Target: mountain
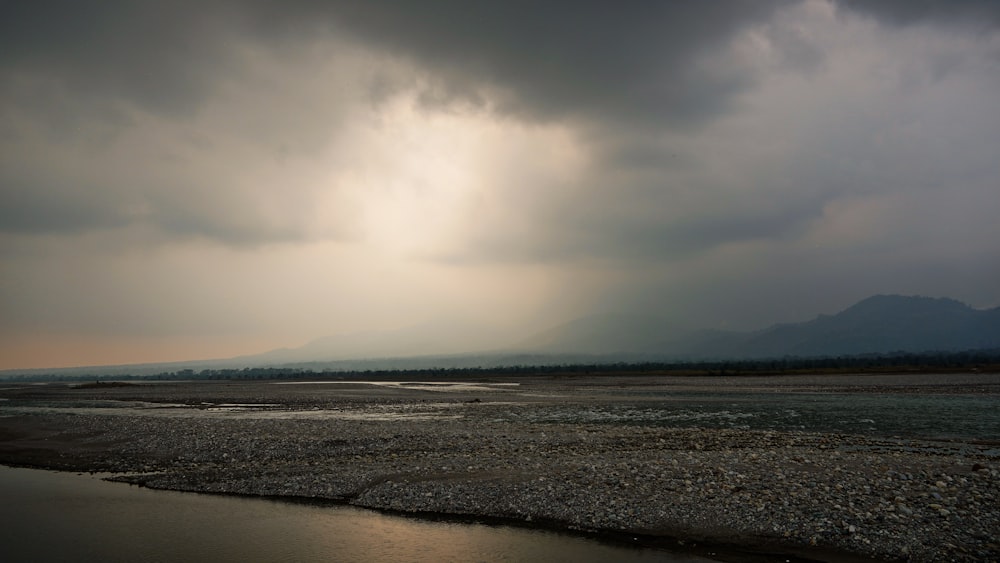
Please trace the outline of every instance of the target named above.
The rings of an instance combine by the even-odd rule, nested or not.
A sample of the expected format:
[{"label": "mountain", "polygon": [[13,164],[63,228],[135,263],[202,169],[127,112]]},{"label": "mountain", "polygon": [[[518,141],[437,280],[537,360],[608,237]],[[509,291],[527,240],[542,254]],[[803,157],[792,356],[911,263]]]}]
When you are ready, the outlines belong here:
[{"label": "mountain", "polygon": [[669,358],[757,358],[791,356],[834,356],[899,352],[956,351],[975,349],[1000,348],[1000,308],[979,311],[953,299],[892,295],[878,295],[866,299],[834,315],[821,315],[808,322],[775,325],[755,332],[733,332],[710,330],[684,332],[663,322],[658,323],[647,317],[616,316],[613,321],[603,317],[589,317],[558,326],[525,342],[536,344],[532,350],[552,352],[579,352],[636,354]]},{"label": "mountain", "polygon": [[864,300],[834,316],[821,316],[809,322],[789,325],[778,325],[754,334],[731,350],[727,355],[754,357],[782,355],[815,356],[897,352],[950,351],[1000,347],[1000,308],[988,310],[977,310],[952,299],[891,295],[879,295]]},{"label": "mountain", "polygon": [[952,299],[877,294],[833,315],[821,315],[807,322],[775,325],[759,331],[745,332],[710,330],[691,331],[658,316],[611,314],[584,317],[538,333],[511,346],[500,346],[508,341],[503,334],[467,323],[446,321],[413,326],[397,330],[361,332],[318,339],[298,348],[286,348],[255,355],[224,359],[149,364],[3,371],[0,378],[22,375],[36,376],[57,374],[71,376],[149,375],[173,371],[278,366],[297,366],[304,369],[351,370],[488,367],[657,360],[709,360],[727,358],[752,358],[839,356],[904,352],[942,352],[1000,348],[1000,307],[981,311]]}]

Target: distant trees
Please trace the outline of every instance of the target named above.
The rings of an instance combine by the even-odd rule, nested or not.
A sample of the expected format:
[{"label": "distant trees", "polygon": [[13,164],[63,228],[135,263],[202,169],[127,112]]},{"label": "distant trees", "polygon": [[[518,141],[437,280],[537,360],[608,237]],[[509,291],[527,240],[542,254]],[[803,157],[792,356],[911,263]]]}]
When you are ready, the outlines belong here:
[{"label": "distant trees", "polygon": [[127,374],[38,374],[7,376],[6,381],[92,381],[109,380],[126,381],[146,379],[157,380],[275,380],[366,379],[378,380],[459,378],[473,376],[564,375],[623,375],[627,374],[700,375],[730,376],[809,373],[836,373],[869,372],[897,373],[938,371],[943,372],[1000,371],[1000,348],[957,352],[939,352],[874,354],[822,357],[789,357],[758,359],[728,359],[660,361],[618,361],[533,365],[529,364],[494,367],[446,367],[411,369],[329,370],[298,367],[256,367],[194,370],[184,369],[144,376]]}]

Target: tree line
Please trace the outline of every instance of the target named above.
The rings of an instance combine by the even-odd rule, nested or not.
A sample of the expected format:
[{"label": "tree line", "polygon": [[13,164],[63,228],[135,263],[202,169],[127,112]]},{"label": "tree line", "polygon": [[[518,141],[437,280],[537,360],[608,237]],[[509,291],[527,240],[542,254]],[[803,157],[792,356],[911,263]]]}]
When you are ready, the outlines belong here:
[{"label": "tree line", "polygon": [[332,370],[307,367],[256,367],[166,371],[151,375],[124,374],[104,375],[97,373],[78,375],[36,373],[8,377],[6,381],[88,381],[113,379],[120,381],[143,380],[285,380],[439,378],[548,375],[553,376],[606,375],[688,375],[721,376],[854,373],[1000,372],[1000,349],[880,354],[826,357],[804,357],[788,356],[779,358],[739,359],[575,362],[534,365],[529,364],[494,367],[457,367]]}]

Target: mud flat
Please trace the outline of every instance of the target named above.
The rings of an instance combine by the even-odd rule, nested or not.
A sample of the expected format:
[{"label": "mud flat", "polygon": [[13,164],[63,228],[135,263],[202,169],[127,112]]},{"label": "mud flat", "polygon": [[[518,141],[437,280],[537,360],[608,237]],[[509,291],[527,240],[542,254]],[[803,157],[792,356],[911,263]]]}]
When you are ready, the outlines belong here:
[{"label": "mud flat", "polygon": [[[756,393],[778,404],[826,394],[890,401],[913,396],[972,401],[964,416],[989,418],[1000,404],[1000,374],[955,376],[846,376],[797,378],[527,377],[424,382],[160,383],[130,386],[0,385],[0,464],[117,473],[116,480],[162,489],[311,499],[406,513],[495,519],[588,532],[626,535],[651,543],[697,545],[731,560],[748,557],[747,553],[777,553],[817,560],[1000,561],[1000,442],[987,421],[985,435],[902,435],[759,427],[743,424],[739,403],[701,408],[699,402]],[[679,413],[694,413],[679,423],[665,424]],[[725,425],[704,413],[726,413]],[[566,421],[565,413],[579,413],[579,420]]]}]

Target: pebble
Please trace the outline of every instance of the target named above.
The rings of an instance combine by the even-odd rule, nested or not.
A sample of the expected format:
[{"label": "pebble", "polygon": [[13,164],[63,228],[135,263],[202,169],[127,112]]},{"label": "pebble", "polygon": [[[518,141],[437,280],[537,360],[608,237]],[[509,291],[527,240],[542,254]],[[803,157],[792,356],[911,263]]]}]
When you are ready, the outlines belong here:
[{"label": "pebble", "polygon": [[41,414],[37,422],[78,436],[102,455],[66,457],[79,470],[119,473],[115,480],[172,490],[325,499],[370,508],[419,513],[498,517],[525,522],[558,522],[567,529],[595,532],[625,532],[731,542],[733,537],[787,546],[789,550],[814,548],[879,559],[919,561],[1000,561],[1000,465],[987,446],[966,445],[961,456],[943,453],[940,443],[819,433],[530,422],[530,417],[510,416],[510,409],[528,413],[534,406],[482,402],[473,404],[347,403],[336,406],[351,417],[259,417]]}]

